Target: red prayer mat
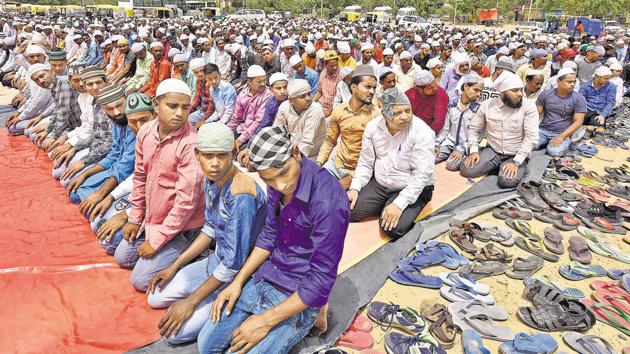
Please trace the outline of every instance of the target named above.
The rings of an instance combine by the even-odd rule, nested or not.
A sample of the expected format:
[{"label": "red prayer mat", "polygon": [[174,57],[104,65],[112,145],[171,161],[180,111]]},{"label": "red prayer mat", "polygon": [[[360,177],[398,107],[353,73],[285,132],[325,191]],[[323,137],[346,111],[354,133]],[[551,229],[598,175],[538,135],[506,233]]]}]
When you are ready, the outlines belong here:
[{"label": "red prayer mat", "polygon": [[51,176],[51,162],[45,152],[36,148],[26,137],[11,137],[4,128],[0,132],[0,235],[0,326],[0,347],[4,351],[15,353],[118,353],[145,345],[159,339],[157,324],[163,312],[151,309],[146,302],[146,295],[136,292],[129,282],[130,271],[119,268],[100,247],[87,221],[80,213],[77,206],[71,203],[64,188]]}]

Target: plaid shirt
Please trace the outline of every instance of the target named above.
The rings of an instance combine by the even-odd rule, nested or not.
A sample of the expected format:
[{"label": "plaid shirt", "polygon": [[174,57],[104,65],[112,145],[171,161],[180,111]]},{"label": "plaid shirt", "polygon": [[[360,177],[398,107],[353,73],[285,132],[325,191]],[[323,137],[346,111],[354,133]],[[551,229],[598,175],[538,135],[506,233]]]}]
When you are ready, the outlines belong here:
[{"label": "plaid shirt", "polygon": [[80,160],[87,165],[93,164],[104,158],[108,154],[111,149],[112,143],[112,122],[111,120],[104,111],[100,103],[96,103],[94,107],[93,129],[91,138],[75,146],[75,150],[79,151],[85,148],[89,149],[89,153]]},{"label": "plaid shirt", "polygon": [[79,92],[73,88],[67,77],[62,77],[53,75],[53,80],[51,90],[56,106],[54,113],[50,117],[50,123],[47,128],[49,138],[55,139],[81,125],[81,110],[78,101]]},{"label": "plaid shirt", "polygon": [[329,75],[325,69],[320,74],[318,86],[318,91],[322,91],[322,95],[319,99],[318,103],[319,102],[325,110],[332,108],[334,98],[336,94],[336,90],[337,84],[342,80],[340,73],[338,69],[333,75]]}]

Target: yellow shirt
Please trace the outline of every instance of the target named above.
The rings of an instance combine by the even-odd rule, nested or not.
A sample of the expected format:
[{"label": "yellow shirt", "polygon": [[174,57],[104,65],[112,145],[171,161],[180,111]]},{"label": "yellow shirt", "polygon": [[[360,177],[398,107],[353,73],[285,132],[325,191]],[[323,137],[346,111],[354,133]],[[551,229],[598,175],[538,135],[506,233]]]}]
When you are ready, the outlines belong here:
[{"label": "yellow shirt", "polygon": [[329,158],[332,151],[337,144],[338,139],[341,134],[340,145],[336,150],[335,161],[336,167],[347,170],[352,176],[358,162],[362,144],[363,133],[365,128],[370,121],[381,114],[380,110],[373,105],[364,105],[358,112],[353,112],[349,107],[349,102],[340,105],[332,111],[326,137],[320,149],[317,159],[317,163],[323,165]]},{"label": "yellow shirt", "polygon": [[346,62],[342,61],[341,57],[338,58],[338,64],[340,69],[344,67],[350,67],[353,69],[355,69],[356,65],[356,59],[355,61],[354,57],[351,56],[345,61]]}]

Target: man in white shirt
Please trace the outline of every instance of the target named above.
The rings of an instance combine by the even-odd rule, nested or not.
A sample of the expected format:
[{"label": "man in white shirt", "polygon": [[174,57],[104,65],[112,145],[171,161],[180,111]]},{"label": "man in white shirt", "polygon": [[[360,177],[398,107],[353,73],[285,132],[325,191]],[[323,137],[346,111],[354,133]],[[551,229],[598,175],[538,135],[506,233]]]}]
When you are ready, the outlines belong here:
[{"label": "man in white shirt", "polygon": [[222,79],[227,80],[231,75],[231,58],[230,54],[225,51],[225,42],[223,38],[217,38],[216,44],[218,51],[215,57],[216,64],[219,68],[220,73]]},{"label": "man in white shirt", "polygon": [[377,95],[382,105],[382,116],[375,118],[367,124],[364,132],[360,156],[348,194],[351,205],[351,221],[359,221],[371,216],[380,215],[379,225],[387,236],[396,239],[406,234],[413,226],[416,218],[432,197],[434,178],[434,149],[435,133],[420,119],[413,116],[410,101],[401,89],[393,87]]}]

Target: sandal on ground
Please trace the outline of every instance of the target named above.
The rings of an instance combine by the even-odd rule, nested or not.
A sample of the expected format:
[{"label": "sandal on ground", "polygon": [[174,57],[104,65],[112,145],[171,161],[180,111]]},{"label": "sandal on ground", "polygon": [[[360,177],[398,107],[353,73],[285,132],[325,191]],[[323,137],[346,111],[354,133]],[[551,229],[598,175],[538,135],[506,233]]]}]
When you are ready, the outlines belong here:
[{"label": "sandal on ground", "polygon": [[486,277],[494,276],[499,275],[504,273],[506,269],[506,265],[500,262],[492,261],[478,262],[480,261],[473,261],[461,267],[460,274],[465,274],[476,280],[479,280]]},{"label": "sandal on ground", "polygon": [[523,210],[513,207],[498,207],[493,210],[492,215],[497,218],[503,220],[510,218],[510,219],[521,220],[532,220],[532,212],[528,210]]},{"label": "sandal on ground", "polygon": [[383,302],[373,301],[367,306],[367,314],[370,319],[382,327],[383,331],[387,331],[391,328],[399,329],[412,335],[422,333],[426,331],[426,323],[423,317],[414,309],[397,305],[392,303],[388,304]]},{"label": "sandal on ground", "polygon": [[592,255],[584,238],[577,236],[572,236],[569,240],[569,245],[568,249],[569,253],[569,257],[572,261],[576,261],[585,264],[590,264],[592,261]]},{"label": "sandal on ground", "polygon": [[579,353],[600,354],[619,354],[608,341],[598,336],[590,335],[586,335],[576,332],[568,332],[563,335],[564,342],[572,349]]},{"label": "sandal on ground", "polygon": [[484,314],[491,317],[493,320],[504,321],[509,318],[509,314],[504,308],[497,305],[488,305],[482,302],[477,300],[465,302],[458,302],[452,303],[448,305],[448,310],[451,314],[460,316],[467,315]]},{"label": "sandal on ground", "polygon": [[443,348],[448,349],[452,348],[455,343],[456,336],[458,329],[453,322],[452,315],[446,311],[441,314],[441,316],[437,318],[437,320],[432,322],[429,326],[429,333],[441,344]]},{"label": "sandal on ground", "polygon": [[474,238],[471,232],[457,227],[453,227],[450,232],[449,236],[452,242],[456,244],[459,248],[468,253],[473,253],[477,252],[478,248],[477,246],[473,244]]},{"label": "sandal on ground", "polygon": [[539,279],[530,277],[523,280],[524,285],[528,285],[538,283],[547,285],[553,288],[561,294],[567,298],[579,300],[585,298],[585,293],[581,290],[576,288],[568,287],[563,286],[551,276],[543,275]]},{"label": "sandal on ground", "polygon": [[541,241],[532,241],[528,239],[521,237],[516,237],[516,245],[520,248],[534,255],[542,258],[548,261],[552,262],[556,262],[560,259],[557,255],[550,253],[545,250],[543,245]]},{"label": "sandal on ground", "polygon": [[496,246],[492,243],[488,243],[483,247],[476,252],[474,256],[474,260],[483,261],[497,261],[505,263],[511,262],[512,258],[506,251]]},{"label": "sandal on ground", "polygon": [[557,342],[551,335],[544,333],[538,333],[532,336],[522,332],[515,335],[515,339],[511,342],[503,343],[499,348],[499,353],[502,354],[552,354],[557,350],[558,346]]},{"label": "sandal on ground", "polygon": [[591,264],[587,265],[580,264],[579,262],[570,262],[569,264],[563,265],[558,269],[560,275],[569,280],[576,281],[594,277],[601,277],[606,276],[607,272],[605,268],[600,265]]},{"label": "sandal on ground", "polygon": [[518,317],[527,325],[538,330],[545,331],[558,331],[563,330],[586,331],[593,327],[596,321],[594,314],[583,304],[580,301],[564,299],[555,304],[534,306],[519,307],[517,311]]},{"label": "sandal on ground", "polygon": [[564,254],[563,237],[558,230],[548,227],[544,231],[544,236],[543,243],[546,248],[551,252],[560,255]]},{"label": "sandal on ground", "polygon": [[534,217],[539,221],[552,224],[554,222],[562,219],[562,215],[558,212],[552,209],[546,209],[542,211],[534,213]]},{"label": "sandal on ground", "polygon": [[455,272],[444,272],[440,273],[438,277],[442,280],[443,283],[449,286],[458,286],[469,287],[477,293],[482,295],[486,295],[490,293],[490,288],[487,284],[479,283],[471,277],[467,275],[462,275]]},{"label": "sandal on ground", "polygon": [[513,340],[514,334],[510,327],[506,326],[497,325],[490,316],[483,314],[467,315],[457,316],[453,313],[453,321],[462,331],[473,330],[479,334],[483,338],[500,341],[506,341]]},{"label": "sandal on ground", "polygon": [[629,336],[630,336],[630,316],[619,309],[609,304],[603,303],[598,303],[592,300],[586,299],[582,300],[582,302],[589,310],[593,312],[594,316],[598,321],[603,322]]},{"label": "sandal on ground", "polygon": [[553,222],[553,225],[557,228],[564,231],[571,231],[576,229],[581,225],[581,221],[571,214],[567,213],[562,213],[561,215],[561,219]]},{"label": "sandal on ground", "polygon": [[549,285],[537,282],[527,285],[526,285],[523,291],[523,297],[525,298],[537,306],[541,305],[545,305],[556,304],[563,300],[567,299],[563,294],[553,287]]},{"label": "sandal on ground", "polygon": [[476,292],[471,288],[464,286],[459,285],[455,286],[443,286],[440,290],[440,294],[447,300],[453,302],[464,302],[468,301],[477,300],[489,305],[493,305],[495,301],[494,298],[491,294],[483,295]]},{"label": "sandal on ground", "polygon": [[507,225],[527,238],[531,240],[541,240],[541,237],[535,234],[529,223],[525,221],[509,219],[506,219],[505,221]]},{"label": "sandal on ground", "polygon": [[535,273],[542,268],[544,264],[544,260],[537,256],[530,256],[526,258],[519,257],[515,258],[510,268],[506,269],[505,274],[509,277],[521,280],[525,278],[530,277]]}]

